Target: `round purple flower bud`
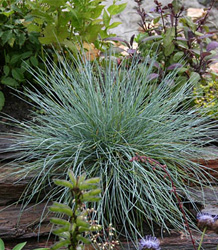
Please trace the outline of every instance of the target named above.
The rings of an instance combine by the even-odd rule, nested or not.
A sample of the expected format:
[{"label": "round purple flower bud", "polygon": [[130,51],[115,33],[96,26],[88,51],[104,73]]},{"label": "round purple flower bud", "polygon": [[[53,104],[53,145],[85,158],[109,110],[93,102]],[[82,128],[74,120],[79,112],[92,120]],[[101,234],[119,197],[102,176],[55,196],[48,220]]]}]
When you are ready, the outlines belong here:
[{"label": "round purple flower bud", "polygon": [[144,238],[140,240],[139,245],[139,250],[161,250],[160,245],[160,244],[159,240],[155,237],[148,235],[150,236],[145,236]]},{"label": "round purple flower bud", "polygon": [[211,215],[207,213],[199,213],[197,214],[198,226],[201,230],[202,229],[206,227],[209,229],[211,228],[215,220],[215,218]]}]

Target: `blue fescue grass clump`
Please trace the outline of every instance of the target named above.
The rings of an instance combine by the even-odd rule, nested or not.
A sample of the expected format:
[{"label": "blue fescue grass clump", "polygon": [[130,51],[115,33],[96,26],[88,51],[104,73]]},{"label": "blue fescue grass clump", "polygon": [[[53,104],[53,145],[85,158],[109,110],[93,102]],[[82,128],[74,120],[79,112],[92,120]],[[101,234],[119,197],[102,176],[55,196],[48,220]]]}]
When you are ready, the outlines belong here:
[{"label": "blue fescue grass clump", "polygon": [[[191,100],[190,93],[192,86],[191,82],[173,87],[169,84],[177,72],[171,74],[158,85],[154,85],[149,79],[152,72],[152,63],[138,63],[137,59],[133,60],[131,65],[124,63],[118,66],[110,56],[104,63],[90,62],[82,57],[70,63],[60,57],[58,66],[47,61],[47,73],[30,70],[42,91],[26,89],[26,94],[35,105],[36,109],[33,113],[34,119],[19,125],[24,129],[17,133],[16,143],[9,150],[23,152],[17,161],[22,162],[14,172],[25,175],[35,175],[28,187],[30,194],[27,198],[27,202],[45,187],[52,187],[44,199],[68,201],[66,188],[61,190],[52,186],[52,178],[67,178],[67,173],[70,168],[77,177],[85,172],[88,177],[101,176],[102,199],[96,208],[99,223],[106,226],[111,223],[127,237],[143,235],[143,226],[148,224],[152,232],[154,223],[168,230],[170,225],[178,229],[184,229],[183,215],[178,206],[169,178],[166,178],[164,171],[150,162],[130,161],[136,155],[145,156],[167,166],[168,171],[180,196],[190,194],[189,182],[202,185],[208,181],[204,169],[197,163],[192,162],[192,158],[198,158],[204,151],[203,147],[210,139],[212,126],[205,117],[200,117],[197,111],[189,108]],[[189,221],[190,217],[186,210]]]}]

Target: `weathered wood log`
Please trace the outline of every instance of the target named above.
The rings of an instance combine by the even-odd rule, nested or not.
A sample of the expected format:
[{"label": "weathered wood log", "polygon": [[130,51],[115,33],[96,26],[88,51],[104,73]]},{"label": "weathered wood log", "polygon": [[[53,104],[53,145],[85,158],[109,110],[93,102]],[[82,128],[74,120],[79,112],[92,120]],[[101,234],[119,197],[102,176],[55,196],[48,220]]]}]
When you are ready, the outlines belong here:
[{"label": "weathered wood log", "polygon": [[0,160],[12,160],[17,158],[21,153],[22,152],[14,152],[10,151],[10,147],[13,143],[15,139],[15,137],[8,135],[3,135],[5,136],[0,136]]},{"label": "weathered wood log", "polygon": [[[17,238],[17,239],[34,237],[48,235],[51,229],[51,225],[49,223],[49,217],[47,214],[47,209],[44,210],[47,204],[46,203],[42,203],[37,205],[32,204],[28,205],[22,212],[22,205],[0,206],[0,238],[12,239]],[[39,226],[40,223],[40,228]]]},{"label": "weathered wood log", "polygon": [[[4,160],[4,163],[0,163],[0,237],[10,239],[13,243],[18,239],[23,239],[40,236],[41,237],[44,235],[48,235],[50,231],[49,218],[46,218],[41,225],[40,232],[38,227],[42,213],[46,204],[47,203],[42,203],[33,207],[29,206],[27,208],[22,214],[22,215],[19,221],[21,205],[12,205],[8,208],[7,205],[11,204],[19,199],[21,195],[24,191],[29,182],[32,177],[30,176],[24,179],[22,179],[20,175],[12,175],[14,167],[13,162],[9,162],[17,156],[12,152],[6,152],[13,140],[12,138],[0,137],[0,160]],[[218,214],[218,207],[216,195],[213,195],[209,189],[209,191],[205,190],[206,206],[212,206],[213,212],[214,215]],[[175,238],[171,241],[176,242],[177,246],[171,242],[165,243],[169,245],[173,245],[173,247],[164,248],[164,240],[162,249],[183,249],[185,250],[192,249],[191,245],[188,243],[187,247],[182,248],[183,241],[180,245],[179,240]],[[208,158],[201,163],[218,170],[218,152],[216,157],[212,158],[214,159]],[[201,190],[196,190],[196,197],[200,197],[193,201],[199,202],[202,201]],[[44,244],[37,245],[36,246],[34,242],[34,246],[30,244],[28,249],[33,249],[37,247],[42,247]],[[211,238],[212,244],[213,244],[215,238]],[[218,197],[218,186],[216,192]],[[207,247],[207,250],[216,248],[211,248]],[[193,200],[193,196],[189,198]],[[216,239],[218,239],[216,234]],[[214,242],[217,244],[218,242]]]},{"label": "weathered wood log", "polygon": [[15,167],[13,163],[7,163],[9,164],[4,163],[0,163],[0,206],[7,205],[12,203],[18,200],[24,191],[31,178],[31,176],[28,177],[24,179],[20,178],[23,176],[19,175],[15,175],[13,174],[14,168]]},{"label": "weathered wood log", "polygon": [[[191,242],[189,236],[185,237],[181,234],[178,236],[173,234],[172,236],[164,237],[163,239],[159,238],[160,242],[161,249],[164,250],[193,250],[193,246]],[[53,245],[55,241],[53,238],[47,239],[47,237],[40,237],[39,239],[37,238],[33,238],[18,240],[7,240],[5,241],[6,249],[6,250],[10,250],[17,244],[21,242],[27,242],[26,247],[25,245],[25,250],[33,250],[33,249],[41,247],[41,248],[45,247],[49,247]],[[218,235],[211,232],[211,233],[206,234],[204,238],[203,245],[202,245],[205,250],[214,250],[217,248],[218,242]],[[133,245],[132,243],[123,242],[122,241],[120,245],[113,249],[116,250],[134,250],[136,249]],[[201,235],[199,234],[194,236],[197,242],[199,242],[201,237]],[[95,249],[91,246],[86,246],[85,250],[93,250]]]}]

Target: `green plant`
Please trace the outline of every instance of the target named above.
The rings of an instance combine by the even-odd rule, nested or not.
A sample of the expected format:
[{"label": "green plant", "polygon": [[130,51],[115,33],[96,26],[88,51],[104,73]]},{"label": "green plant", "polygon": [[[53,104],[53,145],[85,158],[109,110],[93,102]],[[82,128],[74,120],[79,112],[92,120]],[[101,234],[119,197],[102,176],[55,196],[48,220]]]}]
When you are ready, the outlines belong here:
[{"label": "green plant", "polygon": [[152,78],[161,80],[165,75],[170,74],[173,69],[178,69],[177,74],[170,84],[172,85],[177,81],[185,83],[189,78],[194,78],[196,82],[206,83],[209,78],[214,80],[217,74],[210,71],[209,65],[217,59],[217,54],[218,42],[211,40],[215,31],[210,31],[206,24],[205,24],[210,11],[216,1],[213,0],[211,5],[203,17],[193,20],[185,14],[184,7],[179,0],[174,0],[165,6],[163,6],[161,2],[154,0],[155,5],[154,9],[147,13],[141,5],[142,5],[143,0],[134,0],[137,4],[137,12],[141,19],[139,23],[141,31],[136,37],[132,37],[130,43],[121,38],[115,37],[111,39],[107,37],[107,40],[116,40],[125,44],[128,48],[127,52],[131,55],[137,52],[132,48],[133,38],[138,44],[138,51],[142,57],[142,58],[149,55],[151,58],[156,57],[156,60],[153,71]]},{"label": "green plant", "polygon": [[[59,66],[47,63],[47,73],[30,70],[45,94],[26,89],[26,95],[42,110],[43,114],[35,112],[33,121],[17,124],[24,129],[17,133],[15,142],[8,150],[23,152],[16,160],[22,163],[19,169],[14,168],[14,174],[35,175],[25,193],[30,201],[42,188],[50,186],[51,180],[55,175],[64,177],[69,168],[77,175],[85,172],[88,177],[101,176],[102,199],[96,206],[98,222],[105,228],[109,223],[113,224],[120,233],[124,233],[127,238],[135,237],[144,234],[143,229],[146,222],[152,231],[155,223],[170,231],[170,225],[176,228],[184,229],[183,214],[180,210],[172,188],[172,180],[177,189],[180,200],[193,191],[189,184],[202,186],[207,183],[209,177],[206,173],[205,168],[192,160],[210,153],[202,146],[212,141],[213,125],[209,122],[207,117],[199,117],[197,109],[189,109],[188,105],[191,100],[190,95],[193,85],[192,81],[178,86],[174,92],[168,84],[169,80],[175,77],[178,71],[172,71],[155,89],[149,80],[153,62],[149,61],[151,66],[147,66],[148,62],[139,64],[136,57],[127,68],[125,63],[118,65],[111,57],[107,58],[104,67],[96,61],[92,63],[81,57],[69,64],[60,57]],[[167,166],[171,179],[165,177],[165,172],[160,168],[156,168],[149,162],[130,161],[132,157],[137,154],[151,158]],[[60,198],[57,188],[51,186],[51,190],[43,199],[52,199],[56,197],[59,201],[68,201],[68,195],[66,190]],[[190,224],[191,216],[185,207],[183,208]]]},{"label": "green plant", "polygon": [[[116,0],[106,9],[101,0],[86,0],[82,1],[78,0],[60,0],[56,1],[46,0],[30,1],[20,0],[1,0],[0,5],[0,81],[2,85],[0,89],[0,111],[5,102],[3,85],[6,85],[15,88],[19,87],[29,81],[32,83],[31,75],[26,70],[26,64],[30,65],[35,68],[38,67],[43,67],[42,61],[47,55],[51,53],[51,47],[55,47],[59,49],[63,48],[67,54],[66,47],[75,53],[80,49],[88,50],[91,59],[97,57],[99,53],[99,49],[103,49],[102,39],[109,37],[109,30],[118,26],[121,22],[115,22],[111,23],[112,16],[121,13],[126,6],[126,3],[118,4]],[[51,60],[56,61],[54,54]]]},{"label": "green plant", "polygon": [[[24,17],[29,11],[23,1],[18,1],[16,0],[8,1],[5,0],[0,2],[0,69],[0,77],[1,89],[6,85],[15,88],[19,87],[23,84],[30,80],[31,75],[26,71],[25,65],[28,64],[34,67],[42,66],[41,61],[39,57],[41,53],[41,45],[38,40],[38,34],[34,32],[29,32],[24,25]],[[4,91],[0,91],[0,111],[4,104],[5,100],[4,95]]]},{"label": "green plant", "polygon": [[[26,244],[28,242],[22,242],[24,243],[20,243],[15,246],[12,250],[22,250]],[[0,237],[0,248],[1,250],[5,250],[5,245],[2,239]],[[49,248],[36,248],[38,249],[33,249],[36,250],[49,250]]]},{"label": "green plant", "polygon": [[61,214],[65,218],[52,218],[51,221],[54,224],[59,226],[51,232],[59,237],[59,241],[54,244],[51,248],[53,250],[59,249],[62,247],[67,247],[68,250],[76,250],[80,247],[82,250],[85,243],[90,245],[91,241],[88,237],[90,237],[90,233],[99,231],[101,228],[101,226],[97,224],[92,220],[88,221],[90,214],[91,209],[86,208],[85,203],[90,202],[98,202],[101,198],[97,196],[101,193],[101,189],[99,189],[100,178],[96,178],[86,179],[86,176],[84,174],[79,177],[75,177],[72,171],[69,171],[68,174],[70,180],[63,180],[57,179],[53,182],[58,186],[64,187],[65,191],[67,189],[70,194],[71,198],[69,205],[61,203],[55,202],[53,204],[50,208],[50,211]]},{"label": "green plant", "polygon": [[208,82],[204,84],[200,84],[194,88],[194,93],[193,91],[195,98],[195,105],[200,108],[203,107],[203,109],[201,112],[202,115],[208,115],[215,119],[217,119],[218,117],[218,112],[217,114],[218,106],[218,101],[217,97],[218,89],[218,80],[214,80],[216,81],[208,81]]},{"label": "green plant", "polygon": [[[137,11],[141,18],[140,26],[143,31],[137,38],[139,45],[139,50],[146,55],[149,51],[152,45],[152,49],[150,55],[157,53],[157,62],[159,66],[157,77],[164,73],[165,71],[169,72],[175,68],[179,68],[178,73],[178,79],[185,81],[192,75],[198,76],[197,80],[201,80],[201,82],[207,82],[206,75],[210,78],[213,74],[209,72],[209,66],[217,56],[216,48],[218,47],[218,42],[212,40],[209,38],[213,37],[213,33],[205,24],[210,11],[215,2],[214,0],[204,16],[196,20],[192,20],[191,17],[184,16],[184,7],[179,0],[174,0],[165,6],[156,0],[154,2],[156,6],[150,13],[146,13],[141,7],[141,0],[135,0],[138,4]],[[179,62],[182,58],[183,63]]]},{"label": "green plant", "polygon": [[98,49],[100,40],[109,36],[108,33],[109,30],[118,26],[121,22],[110,23],[112,16],[121,13],[126,6],[126,3],[117,5],[115,0],[112,5],[105,9],[105,5],[101,4],[103,0],[82,0],[84,1],[76,0],[61,0],[57,1],[45,0],[40,0],[36,1],[29,1],[28,4],[31,11],[26,18],[26,23],[28,31],[35,31],[40,33],[39,41],[43,44],[49,44],[66,46],[74,51],[78,49],[78,43],[94,43]]}]

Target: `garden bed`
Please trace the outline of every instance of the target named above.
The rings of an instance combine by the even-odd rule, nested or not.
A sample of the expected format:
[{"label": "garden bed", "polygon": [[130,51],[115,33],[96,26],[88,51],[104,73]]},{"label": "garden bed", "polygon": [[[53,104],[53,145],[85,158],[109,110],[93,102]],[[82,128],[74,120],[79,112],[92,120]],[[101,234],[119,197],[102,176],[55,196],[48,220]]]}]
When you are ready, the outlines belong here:
[{"label": "garden bed", "polygon": [[[2,164],[1,162],[0,175],[0,237],[6,240],[7,249],[11,249],[17,243],[27,241],[26,250],[30,250],[39,247],[43,247],[47,244],[49,245],[53,244],[53,240],[51,239],[46,243],[52,226],[49,223],[49,217],[45,218],[39,229],[38,225],[41,219],[42,212],[46,213],[44,209],[46,202],[41,203],[36,206],[34,202],[27,206],[20,218],[20,213],[22,206],[14,204],[20,197],[29,181],[31,177],[29,177],[18,182],[21,176],[11,176],[14,167],[11,161],[17,156],[9,153],[7,154],[0,154],[0,158],[5,159]],[[193,249],[191,242],[188,237],[186,237],[180,232],[175,232],[173,230],[171,235],[167,236],[162,239],[160,238],[162,249],[168,250],[177,249],[189,250]],[[206,199],[205,207],[204,207],[203,212],[208,212],[214,215],[218,215],[218,203],[216,197],[218,197],[218,187],[214,187],[214,193],[208,188],[204,188],[204,195]],[[213,233],[210,233],[205,236],[204,243],[207,250],[214,249],[218,243],[217,235]],[[12,139],[5,136],[0,138],[0,151],[11,143]],[[199,205],[203,199],[201,190],[196,189],[194,201]],[[210,167],[218,166],[218,158],[207,159],[207,166]],[[123,243],[123,249],[127,249],[127,243]],[[195,235],[196,239],[200,241],[200,235]],[[134,249],[133,245],[130,249]]]}]

